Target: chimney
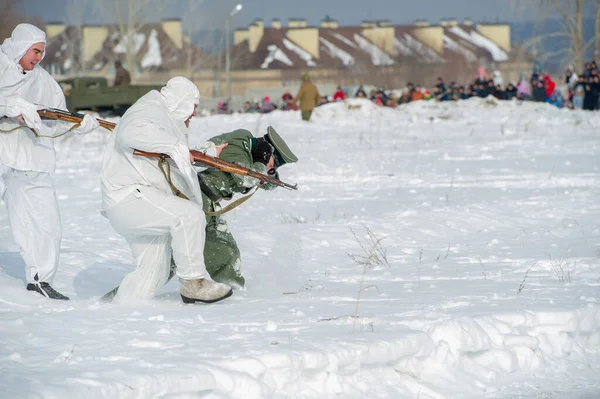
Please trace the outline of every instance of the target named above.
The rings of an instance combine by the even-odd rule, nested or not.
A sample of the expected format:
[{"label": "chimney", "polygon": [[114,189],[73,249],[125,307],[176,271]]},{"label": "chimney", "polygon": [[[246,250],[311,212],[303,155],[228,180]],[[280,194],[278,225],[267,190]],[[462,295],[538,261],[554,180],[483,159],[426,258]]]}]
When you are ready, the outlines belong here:
[{"label": "chimney", "polygon": [[181,50],[183,41],[182,28],[181,19],[170,19],[168,20],[162,20],[162,28],[167,35],[173,42],[177,48]]},{"label": "chimney", "polygon": [[303,28],[307,27],[307,21],[304,19],[298,19],[292,18],[294,19],[289,19],[288,26],[290,28]]},{"label": "chimney", "polygon": [[439,25],[443,27],[445,27],[449,26],[449,24],[447,20],[443,19],[441,21],[440,19],[440,23]]},{"label": "chimney", "polygon": [[58,35],[64,31],[65,31],[65,24],[63,23],[54,22],[50,22],[46,24],[46,26],[45,31],[47,39],[50,39]]},{"label": "chimney", "polygon": [[321,22],[320,25],[323,28],[336,29],[340,26],[339,25],[337,21],[332,19],[327,15]]},{"label": "chimney", "polygon": [[419,20],[415,21],[415,26],[418,27],[427,27],[429,26],[429,22],[425,20]]},{"label": "chimney", "polygon": [[382,27],[391,27],[393,26],[391,22],[392,21],[386,20],[382,20],[384,21],[378,21],[377,26]]},{"label": "chimney", "polygon": [[272,22],[272,28],[277,29],[281,29],[281,23],[279,19],[273,19]]},{"label": "chimney", "polygon": [[455,19],[449,19],[447,22],[449,26],[456,26],[458,25],[458,21]]},{"label": "chimney", "polygon": [[463,21],[463,25],[468,26],[472,26],[473,24],[472,20],[470,19],[466,19]]},{"label": "chimney", "polygon": [[361,27],[364,28],[372,28],[376,26],[376,23],[371,21],[362,21],[361,23]]}]

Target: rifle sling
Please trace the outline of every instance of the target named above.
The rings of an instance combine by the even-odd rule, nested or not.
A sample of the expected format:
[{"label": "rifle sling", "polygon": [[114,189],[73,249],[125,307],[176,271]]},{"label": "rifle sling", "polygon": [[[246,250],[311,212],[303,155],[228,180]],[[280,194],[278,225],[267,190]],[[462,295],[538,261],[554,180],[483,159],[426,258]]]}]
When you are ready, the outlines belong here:
[{"label": "rifle sling", "polygon": [[[1,134],[2,133],[9,133],[16,130],[23,128],[27,128],[30,129],[37,138],[51,138],[53,139],[58,138],[66,134],[80,126],[80,123],[75,123],[70,129],[65,132],[55,136],[51,136],[43,135],[38,134],[36,130],[25,125],[16,127],[8,130],[4,130],[0,129]],[[0,119],[9,118],[5,116],[4,116]]]},{"label": "rifle sling", "polygon": [[[158,166],[165,178],[174,194],[179,197],[188,200],[190,199],[178,189],[172,182],[169,162],[167,161],[167,157],[163,155],[160,158],[158,162]],[[230,204],[218,211],[212,212],[204,212],[208,216],[218,216],[228,212],[246,202],[255,193],[259,186],[258,185],[252,193],[243,197],[237,199]],[[216,203],[221,199],[217,197],[214,201],[214,195],[206,185],[204,185],[201,179],[199,179],[202,192],[212,201]],[[212,196],[206,193],[211,192]]]}]

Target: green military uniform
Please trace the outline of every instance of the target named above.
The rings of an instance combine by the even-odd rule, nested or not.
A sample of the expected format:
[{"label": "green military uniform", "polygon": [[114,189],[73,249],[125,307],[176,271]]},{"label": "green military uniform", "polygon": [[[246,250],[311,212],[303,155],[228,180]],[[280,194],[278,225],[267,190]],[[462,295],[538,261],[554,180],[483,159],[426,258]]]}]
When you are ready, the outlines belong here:
[{"label": "green military uniform", "polygon": [[[213,280],[244,287],[245,280],[240,270],[240,252],[236,242],[229,230],[226,221],[222,216],[206,216],[206,233],[204,255],[206,268]],[[224,172],[217,169],[211,168],[197,174],[203,194],[203,208],[205,212],[213,212],[219,209],[224,199],[231,198],[233,194],[244,194],[248,192],[259,184],[259,180],[246,176]],[[267,173],[265,165],[259,162],[254,162],[251,152],[256,140],[248,130],[239,129],[232,132],[219,135],[209,140],[217,145],[228,143],[221,153],[219,158],[263,174]],[[298,160],[273,128],[269,127],[265,137],[272,145],[281,163],[292,163]],[[260,187],[270,191],[276,187],[271,184],[265,184]]]}]

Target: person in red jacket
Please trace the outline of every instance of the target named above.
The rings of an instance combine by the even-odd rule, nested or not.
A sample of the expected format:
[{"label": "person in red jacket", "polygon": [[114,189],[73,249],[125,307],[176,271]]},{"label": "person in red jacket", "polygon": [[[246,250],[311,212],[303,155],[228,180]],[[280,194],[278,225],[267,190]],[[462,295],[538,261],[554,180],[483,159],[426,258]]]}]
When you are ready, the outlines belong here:
[{"label": "person in red jacket", "polygon": [[342,101],[345,99],[345,95],[341,87],[342,86],[338,86],[336,91],[333,96],[333,102]]},{"label": "person in red jacket", "polygon": [[545,89],[546,87],[546,94],[548,98],[551,97],[554,92],[556,85],[554,81],[551,78],[549,74],[545,74],[543,78]]}]

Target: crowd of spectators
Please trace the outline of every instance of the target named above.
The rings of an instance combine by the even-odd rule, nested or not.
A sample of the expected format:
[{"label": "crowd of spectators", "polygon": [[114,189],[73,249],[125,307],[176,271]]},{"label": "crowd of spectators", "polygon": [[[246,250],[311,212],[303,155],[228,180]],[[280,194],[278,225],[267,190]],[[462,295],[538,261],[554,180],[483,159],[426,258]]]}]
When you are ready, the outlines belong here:
[{"label": "crowd of spectators", "polygon": [[[512,100],[545,102],[560,108],[600,110],[600,71],[595,60],[585,64],[584,70],[577,74],[571,66],[567,68],[564,75],[558,78],[558,83],[543,69],[542,65],[536,62],[529,77],[523,74],[518,82],[508,82],[506,86],[499,71],[494,71],[490,77],[483,68],[479,68],[474,79],[463,86],[454,82],[446,83],[442,77],[438,77],[435,83],[428,89],[418,84],[409,83],[403,90],[386,90],[382,87],[367,91],[361,86],[352,93],[339,86],[332,95],[322,95],[318,105],[342,101],[351,97],[369,99],[380,106],[393,107],[411,102],[424,100],[443,101],[451,101],[464,100],[474,97],[484,98],[492,96],[500,100]],[[292,94],[286,90],[282,96],[278,107],[267,95],[260,101],[246,101],[241,111],[251,113],[269,113],[276,109],[287,110],[299,110]],[[217,113],[230,113],[226,103],[219,103]]]}]

